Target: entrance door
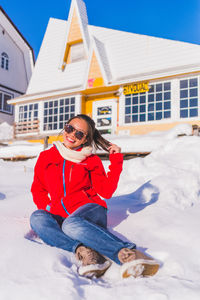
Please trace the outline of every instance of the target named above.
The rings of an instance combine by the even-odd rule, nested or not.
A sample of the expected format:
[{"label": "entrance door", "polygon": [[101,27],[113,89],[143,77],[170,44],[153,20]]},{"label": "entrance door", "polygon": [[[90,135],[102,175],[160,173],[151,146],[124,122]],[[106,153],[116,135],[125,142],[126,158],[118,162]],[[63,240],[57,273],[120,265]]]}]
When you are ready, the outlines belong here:
[{"label": "entrance door", "polygon": [[94,101],[93,104],[93,118],[96,124],[96,128],[102,133],[112,133],[112,135],[115,131],[117,122],[117,106],[116,99],[113,99],[111,100]]}]

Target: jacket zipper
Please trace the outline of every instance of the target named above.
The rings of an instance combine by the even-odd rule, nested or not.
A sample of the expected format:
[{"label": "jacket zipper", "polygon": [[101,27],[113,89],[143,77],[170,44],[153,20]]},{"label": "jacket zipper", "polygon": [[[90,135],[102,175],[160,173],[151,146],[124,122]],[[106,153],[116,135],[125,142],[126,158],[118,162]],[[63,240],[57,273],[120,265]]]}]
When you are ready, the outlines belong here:
[{"label": "jacket zipper", "polygon": [[[64,198],[66,196],[66,192],[65,177],[65,168],[66,160],[64,160],[63,165],[62,175],[63,179],[63,184],[64,194]],[[64,204],[63,199],[62,197],[61,202],[61,203],[65,211],[69,216],[70,214],[67,210]],[[70,173],[71,175],[71,171],[70,169]]]}]

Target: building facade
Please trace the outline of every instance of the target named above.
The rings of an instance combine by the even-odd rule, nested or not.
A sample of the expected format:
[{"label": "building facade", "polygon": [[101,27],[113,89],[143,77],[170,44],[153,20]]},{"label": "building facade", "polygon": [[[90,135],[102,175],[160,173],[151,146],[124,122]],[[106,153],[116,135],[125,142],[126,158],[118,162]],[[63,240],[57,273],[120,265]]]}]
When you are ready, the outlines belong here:
[{"label": "building facade", "polygon": [[68,20],[50,19],[47,28],[33,74],[28,87],[26,94],[8,102],[16,107],[15,119],[17,136],[49,136],[54,137],[63,129],[64,125],[69,118],[79,113],[89,114],[95,121],[98,129],[104,133],[127,134],[127,135],[142,134],[157,130],[167,130],[180,123],[199,124],[200,108],[200,46],[198,45],[164,39],[88,25],[87,13],[85,3],[81,0],[72,0]]},{"label": "building facade", "polygon": [[0,5],[0,123],[6,122],[13,125],[14,119],[14,106],[8,103],[9,99],[15,98],[25,93],[31,76],[34,64],[34,57],[33,50],[31,47],[8,16]]}]

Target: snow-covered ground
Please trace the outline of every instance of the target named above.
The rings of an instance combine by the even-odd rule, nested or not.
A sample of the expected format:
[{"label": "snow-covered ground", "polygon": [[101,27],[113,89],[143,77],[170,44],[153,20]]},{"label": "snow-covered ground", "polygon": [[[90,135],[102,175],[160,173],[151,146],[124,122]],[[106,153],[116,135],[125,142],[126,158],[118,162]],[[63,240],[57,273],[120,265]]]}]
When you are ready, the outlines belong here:
[{"label": "snow-covered ground", "polygon": [[[27,240],[23,237],[29,230],[29,216],[35,208],[30,192],[36,158],[21,162],[9,162],[0,160],[0,300],[78,300],[82,299],[89,300],[111,300],[115,299],[128,300],[200,300],[200,233],[200,137],[190,136],[176,137],[176,132],[181,133],[180,127],[162,134],[156,133],[141,137],[112,137],[113,142],[120,144],[124,150],[134,146],[133,151],[152,151],[152,153],[144,158],[138,158],[125,161],[118,188],[112,199],[108,200],[108,217],[110,230],[124,239],[135,242],[139,248],[157,259],[161,265],[159,272],[152,278],[130,278],[122,280],[119,275],[120,267],[113,263],[111,267],[101,279],[91,280],[77,275],[76,264],[73,254],[52,247]],[[21,149],[28,153],[29,149],[35,149],[36,156],[43,148],[36,145],[31,146],[21,144]],[[8,150],[11,155],[14,146],[0,148],[1,158]],[[190,135],[189,126],[181,129]],[[109,166],[109,161],[104,161],[105,169]]]}]

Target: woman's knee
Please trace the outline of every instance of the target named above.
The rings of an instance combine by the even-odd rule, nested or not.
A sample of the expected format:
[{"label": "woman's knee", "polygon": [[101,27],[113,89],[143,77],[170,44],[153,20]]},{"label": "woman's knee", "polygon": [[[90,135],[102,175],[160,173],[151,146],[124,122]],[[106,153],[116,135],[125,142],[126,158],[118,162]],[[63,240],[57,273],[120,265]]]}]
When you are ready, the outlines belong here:
[{"label": "woman's knee", "polygon": [[40,209],[42,210],[37,210],[33,212],[30,218],[30,224],[32,228],[33,229],[38,228],[36,227],[41,226],[41,224],[46,218],[46,217],[49,213],[47,211]]}]

